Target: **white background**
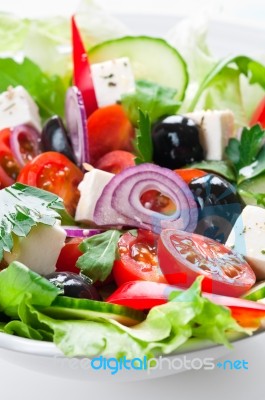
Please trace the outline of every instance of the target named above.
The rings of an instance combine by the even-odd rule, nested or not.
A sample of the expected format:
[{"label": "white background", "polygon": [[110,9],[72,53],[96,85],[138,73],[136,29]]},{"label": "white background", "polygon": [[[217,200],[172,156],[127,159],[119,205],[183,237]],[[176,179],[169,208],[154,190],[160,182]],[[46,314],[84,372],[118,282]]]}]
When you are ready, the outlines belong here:
[{"label": "white background", "polygon": [[[117,13],[122,13],[126,12],[146,14],[154,13],[160,15],[164,14],[195,15],[202,12],[216,18],[244,20],[246,22],[256,25],[265,26],[265,2],[262,0],[96,0],[97,3],[103,6],[106,10]],[[51,14],[55,15],[70,14],[76,7],[80,0],[44,0],[40,1],[36,0],[0,0],[0,11],[16,11],[16,13],[26,16],[32,16],[47,15]]]},{"label": "white background", "polygon": [[[0,359],[0,396],[2,400],[33,399],[43,400],[52,399],[72,400],[125,399],[131,400],[142,399],[160,400],[165,398],[172,399],[190,399],[219,400],[236,398],[244,400],[264,399],[265,383],[265,348],[264,335],[253,339],[241,346],[229,356],[232,360],[243,359],[249,362],[249,370],[227,371],[218,370],[208,371],[194,371],[159,379],[134,383],[116,383],[80,382],[49,376],[36,371],[29,371]],[[210,17],[219,19],[243,21],[252,26],[265,26],[265,2],[260,0],[216,0],[180,0],[130,0],[98,0],[98,3],[104,5],[107,9],[116,13],[153,13],[158,15],[169,14],[193,14],[204,12]],[[51,14],[71,14],[78,2],[73,0],[0,0],[0,11],[15,11],[22,16],[35,16]]]}]

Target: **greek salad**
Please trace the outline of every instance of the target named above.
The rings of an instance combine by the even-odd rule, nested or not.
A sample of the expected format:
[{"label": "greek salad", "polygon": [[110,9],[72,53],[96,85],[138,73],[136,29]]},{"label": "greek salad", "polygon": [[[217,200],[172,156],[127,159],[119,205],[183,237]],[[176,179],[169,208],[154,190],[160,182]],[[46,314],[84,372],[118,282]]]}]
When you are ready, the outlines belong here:
[{"label": "greek salad", "polygon": [[[15,20],[21,41],[4,54],[4,43],[0,44],[0,332],[30,339],[54,342],[68,356],[152,357],[180,351],[195,342],[209,341],[229,346],[231,335],[249,335],[263,328],[265,314],[265,66],[263,62],[244,55],[229,56],[218,61],[210,54],[203,35],[196,34],[185,48],[178,44],[176,30],[167,39],[129,34],[120,24],[117,35],[109,32],[101,39],[87,31],[84,22],[86,12],[73,16],[70,21],[59,20],[55,34],[53,25],[43,21]],[[0,15],[12,29],[15,16]],[[65,51],[67,42],[72,53]]]}]

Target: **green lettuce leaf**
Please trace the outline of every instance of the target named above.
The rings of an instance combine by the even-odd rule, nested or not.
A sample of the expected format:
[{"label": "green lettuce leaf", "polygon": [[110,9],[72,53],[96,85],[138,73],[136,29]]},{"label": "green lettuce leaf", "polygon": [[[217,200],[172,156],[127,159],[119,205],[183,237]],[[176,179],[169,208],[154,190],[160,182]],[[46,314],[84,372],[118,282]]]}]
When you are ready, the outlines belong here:
[{"label": "green lettuce leaf", "polygon": [[55,114],[57,114],[64,118],[64,103],[66,87],[61,78],[55,75],[49,77],[45,74],[42,71],[37,65],[28,58],[24,58],[22,62],[18,62],[10,58],[0,58],[0,92],[6,91],[9,86],[14,86],[22,85],[30,94],[38,105],[41,117],[45,120]]},{"label": "green lettuce leaf", "polygon": [[[83,356],[92,357],[99,354],[107,356],[114,356],[118,358],[122,356],[133,357],[141,357],[145,356],[152,357],[159,354],[168,354],[176,351],[193,338],[207,339],[230,347],[227,337],[229,331],[249,333],[236,323],[228,309],[214,304],[201,296],[201,279],[198,279],[187,291],[171,293],[169,303],[152,308],[144,321],[131,327],[127,327],[112,319],[106,319],[93,321],[89,320],[79,320],[74,318],[74,308],[72,311],[73,319],[68,321],[51,318],[45,314],[45,309],[32,305],[33,301],[25,296],[19,308],[19,314],[22,321],[34,329],[45,331],[52,330],[54,343],[68,356]],[[53,308],[51,304],[49,311]]]},{"label": "green lettuce leaf", "polygon": [[13,320],[6,324],[3,330],[4,333],[10,334],[25,338],[36,340],[43,340],[43,337],[39,331],[18,320]]},{"label": "green lettuce leaf", "polygon": [[261,63],[246,56],[240,55],[225,58],[215,64],[215,65],[207,74],[201,82],[188,108],[190,112],[194,110],[202,95],[205,95],[205,108],[213,108],[220,109],[225,107],[230,109],[235,113],[236,121],[239,125],[243,125],[247,122],[246,113],[244,108],[243,97],[241,91],[241,85],[240,78],[241,74],[245,75],[248,78],[249,84],[258,84],[264,91],[265,87],[265,66]]},{"label": "green lettuce leaf", "polygon": [[136,89],[134,93],[130,93],[122,96],[121,102],[129,118],[134,126],[138,126],[139,118],[139,109],[141,109],[144,113],[148,113],[151,123],[155,122],[160,118],[164,116],[175,114],[179,108],[181,103],[175,100],[175,97],[177,93],[174,89],[167,87],[162,86],[155,83],[144,80],[138,80],[136,83]]},{"label": "green lettuce leaf", "polygon": [[28,293],[30,293],[32,304],[45,307],[48,307],[53,301],[59,293],[59,289],[52,284],[47,279],[32,271],[22,264],[18,262],[13,262],[5,269],[0,272],[0,311],[11,317],[16,318],[18,317],[18,308],[24,297]]},{"label": "green lettuce leaf", "polygon": [[[0,13],[0,55],[13,57],[21,52],[39,66],[48,76],[59,75],[65,84],[69,84],[72,75],[71,36],[70,17],[54,16],[36,19],[20,18],[12,14]],[[82,0],[78,6],[74,14],[84,42],[87,49],[102,41],[130,34],[130,30],[120,21],[105,11],[97,4],[92,0]]]}]

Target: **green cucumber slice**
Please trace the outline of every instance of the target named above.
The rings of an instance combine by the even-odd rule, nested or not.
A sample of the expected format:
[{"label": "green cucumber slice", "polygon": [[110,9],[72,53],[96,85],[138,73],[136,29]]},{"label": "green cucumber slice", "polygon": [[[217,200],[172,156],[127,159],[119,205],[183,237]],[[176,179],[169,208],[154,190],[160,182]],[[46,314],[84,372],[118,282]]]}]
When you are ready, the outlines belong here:
[{"label": "green cucumber slice", "polygon": [[[255,198],[255,194],[261,194],[265,193],[265,174],[263,173],[251,179],[249,179],[241,183],[238,187],[238,188],[240,195],[247,205],[257,205],[257,202]],[[253,193],[253,196],[247,196],[247,193],[243,193],[246,192]],[[259,204],[259,206],[263,206],[261,205]]]},{"label": "green cucumber slice", "polygon": [[73,320],[78,319],[92,320],[105,319],[112,319],[119,322],[124,325],[129,326],[137,324],[145,319],[145,314],[139,310],[135,310],[131,308],[114,304],[94,300],[73,298],[62,296],[58,296],[54,301],[50,307],[40,310],[46,315],[56,319],[61,319],[65,320],[69,319]]},{"label": "green cucumber slice", "polygon": [[252,287],[243,297],[243,298],[248,300],[257,301],[265,298],[265,281],[262,281]]},{"label": "green cucumber slice", "polygon": [[163,39],[146,36],[126,36],[121,38],[106,41],[95,46],[89,50],[89,59],[92,64],[123,57],[129,57],[136,80],[141,79],[145,79],[167,87],[173,88],[177,90],[176,100],[183,100],[188,82],[188,75],[186,63],[176,49]]}]

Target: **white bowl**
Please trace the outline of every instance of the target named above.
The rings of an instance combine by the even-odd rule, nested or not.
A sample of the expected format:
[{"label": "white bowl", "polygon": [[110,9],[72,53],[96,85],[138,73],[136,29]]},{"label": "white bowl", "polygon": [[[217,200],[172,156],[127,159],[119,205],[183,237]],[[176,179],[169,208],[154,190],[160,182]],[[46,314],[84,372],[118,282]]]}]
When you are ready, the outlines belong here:
[{"label": "white bowl", "polygon": [[[5,334],[0,332],[0,355],[1,359],[25,368],[54,376],[62,377],[67,379],[84,380],[129,381],[150,379],[179,373],[188,370],[184,365],[185,360],[191,361],[197,359],[202,360],[209,357],[216,365],[215,360],[233,352],[234,351],[222,346],[215,346],[209,342],[205,342],[199,346],[196,346],[188,351],[183,353],[164,357],[164,360],[169,360],[162,363],[162,368],[153,369],[150,371],[123,370],[113,376],[109,370],[93,370],[89,365],[89,360],[84,358],[65,358],[61,352],[53,343],[43,342],[21,338]],[[215,54],[220,55],[226,55],[231,53],[246,54],[254,56],[264,49],[264,29],[228,23],[221,21],[211,21],[209,25],[209,42]],[[149,34],[157,36],[161,35],[172,26],[179,18],[175,16],[155,16],[133,15],[127,16],[123,15],[122,19],[138,33]],[[262,335],[265,339],[265,332],[259,332],[250,337],[246,337],[238,339],[233,342],[234,349],[247,346],[250,341],[254,338]],[[171,367],[175,364],[175,368]],[[173,363],[174,360],[178,362]]]},{"label": "white bowl", "polygon": [[135,381],[151,379],[175,374],[189,370],[210,369],[218,368],[217,361],[218,359],[233,353],[238,347],[246,345],[250,340],[258,335],[263,335],[265,338],[265,332],[260,331],[250,337],[235,335],[236,340],[232,340],[233,349],[229,349],[225,346],[215,345],[209,342],[197,343],[190,347],[187,351],[183,350],[176,354],[161,358],[157,358],[158,362],[157,366],[146,370],[127,370],[123,368],[113,375],[110,368],[94,370],[91,366],[91,360],[87,358],[76,357],[72,358],[65,357],[59,349],[52,343],[33,340],[18,337],[3,333],[0,333],[0,353],[1,359],[32,371],[42,372],[42,373],[67,379],[101,381]]}]

